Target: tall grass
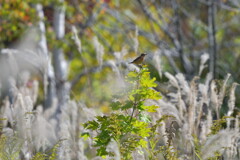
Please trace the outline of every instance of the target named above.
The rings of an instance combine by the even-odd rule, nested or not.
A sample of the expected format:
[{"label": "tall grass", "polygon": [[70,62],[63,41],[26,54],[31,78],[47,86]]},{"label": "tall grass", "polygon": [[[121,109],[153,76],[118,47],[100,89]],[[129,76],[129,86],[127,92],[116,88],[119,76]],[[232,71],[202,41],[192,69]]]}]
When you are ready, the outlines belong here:
[{"label": "tall grass", "polygon": [[[149,114],[155,121],[165,115],[171,115],[172,117],[165,121],[161,122],[163,124],[157,128],[159,134],[157,147],[168,146],[170,140],[173,148],[170,152],[175,152],[178,159],[207,159],[211,157],[220,157],[224,159],[240,159],[239,112],[233,116],[236,98],[234,93],[237,86],[237,83],[229,84],[230,75],[228,75],[218,88],[215,80],[211,81],[211,77],[207,76],[203,82],[199,77],[194,77],[191,81],[187,81],[182,73],[175,75],[165,72],[164,76],[168,78],[168,92],[162,99],[157,101],[149,100],[147,103],[159,106],[156,113]],[[66,107],[56,121],[54,114],[57,108],[57,99],[51,108],[44,110],[42,105],[35,106],[38,95],[38,81],[34,80],[31,87],[27,85],[29,76],[26,76],[22,87],[16,87],[14,82],[11,89],[16,96],[12,105],[6,97],[1,107],[0,118],[1,118],[0,159],[62,159],[101,159],[101,157],[96,157],[96,152],[91,139],[85,139],[79,136],[85,131],[81,124],[92,119],[97,115],[101,113],[93,108],[89,108],[81,101],[69,100]],[[140,147],[137,151],[132,153],[133,159],[147,159],[147,153]],[[109,144],[108,149],[113,151],[117,155],[114,159],[120,159],[119,151],[114,141]],[[111,61],[111,67],[117,75],[127,72],[128,68],[121,72],[115,62]],[[100,65],[104,63],[102,59],[103,52],[100,46],[98,57]],[[227,105],[227,112],[222,113],[221,109]],[[203,58],[204,62],[200,68],[200,75],[204,67],[205,59]],[[161,74],[160,64],[156,64],[157,70]],[[159,153],[159,158],[164,158],[163,153]],[[226,98],[228,98],[228,103],[225,103]],[[98,43],[96,38],[94,43]]]}]

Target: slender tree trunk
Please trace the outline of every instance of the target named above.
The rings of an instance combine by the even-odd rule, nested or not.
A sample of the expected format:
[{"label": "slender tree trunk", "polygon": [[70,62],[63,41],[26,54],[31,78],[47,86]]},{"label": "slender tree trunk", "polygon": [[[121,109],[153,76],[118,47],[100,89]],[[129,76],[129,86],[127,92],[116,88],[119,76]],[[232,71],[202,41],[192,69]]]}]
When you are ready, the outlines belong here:
[{"label": "slender tree trunk", "polygon": [[[66,82],[67,78],[67,74],[68,66],[66,61],[64,57],[63,49],[61,48],[55,47],[54,51],[53,52],[53,63],[55,76],[56,88],[58,103],[58,108],[56,114],[61,113],[61,109],[64,107],[69,96]],[[64,38],[65,32],[65,9],[63,6],[59,5],[56,5],[54,9],[54,22],[53,22],[55,34],[56,34],[56,39],[60,41]],[[64,2],[64,0],[59,0],[60,3]]]},{"label": "slender tree trunk", "polygon": [[217,47],[215,33],[216,35],[215,18],[215,13],[216,8],[214,0],[208,0],[208,30],[209,48],[210,59],[209,66],[209,70],[212,75],[213,80],[214,79],[217,78],[216,71],[217,52]]},{"label": "slender tree trunk", "polygon": [[54,77],[54,73],[53,68],[51,64],[51,58],[49,57],[47,45],[45,25],[43,21],[44,19],[44,14],[43,9],[41,4],[37,4],[36,7],[36,9],[39,19],[38,27],[40,31],[39,50],[43,58],[43,67],[44,65],[43,75],[44,95],[44,107],[47,108],[52,106],[53,102],[53,101],[56,97],[55,82]]}]

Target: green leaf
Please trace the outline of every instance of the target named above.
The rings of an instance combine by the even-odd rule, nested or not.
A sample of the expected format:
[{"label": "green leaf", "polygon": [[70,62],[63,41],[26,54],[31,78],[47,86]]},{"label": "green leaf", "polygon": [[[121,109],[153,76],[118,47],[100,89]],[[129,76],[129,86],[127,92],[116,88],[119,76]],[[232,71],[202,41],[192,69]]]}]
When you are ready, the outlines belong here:
[{"label": "green leaf", "polygon": [[129,100],[134,101],[135,99],[133,95],[129,95]]},{"label": "green leaf", "polygon": [[99,122],[104,122],[109,118],[106,116],[98,116],[96,117],[98,121]]},{"label": "green leaf", "polygon": [[142,108],[148,112],[156,112],[156,109],[160,107],[159,106],[153,105],[149,106],[142,106]]},{"label": "green leaf", "polygon": [[112,109],[113,110],[117,110],[121,107],[121,103],[118,101],[114,102],[113,101],[110,105],[110,106]]},{"label": "green leaf", "polygon": [[93,120],[94,121],[90,121],[88,122],[83,125],[85,129],[89,129],[94,130],[98,129],[99,125],[98,122],[97,122]]},{"label": "green leaf", "polygon": [[132,78],[138,77],[138,73],[133,71],[132,71],[130,72],[129,72],[127,77]]},{"label": "green leaf", "polygon": [[85,140],[87,140],[88,137],[90,137],[90,134],[87,132],[85,132],[81,134],[81,137]]},{"label": "green leaf", "polygon": [[131,71],[133,72],[129,72],[127,76],[126,80],[131,83],[135,83],[138,79],[138,75],[139,76],[137,72],[135,71]]},{"label": "green leaf", "polygon": [[133,125],[135,128],[134,129],[134,133],[135,133],[140,136],[143,137],[148,137],[149,136],[149,132],[151,131],[149,127],[148,129],[148,123],[140,121],[135,121],[133,124]]},{"label": "green leaf", "polygon": [[107,154],[108,156],[108,152],[106,151],[106,147],[103,147],[103,146],[97,149],[97,155],[102,157],[103,159]]},{"label": "green leaf", "polygon": [[139,142],[139,145],[144,148],[147,148],[147,141],[143,139],[142,138]]},{"label": "green leaf", "polygon": [[125,105],[122,106],[122,110],[125,110],[133,107],[134,106],[132,101],[126,101]]},{"label": "green leaf", "polygon": [[142,76],[140,81],[141,85],[141,86],[146,87],[156,87],[157,85],[155,82],[156,78],[155,77],[151,79],[150,74],[150,72],[144,72]]}]

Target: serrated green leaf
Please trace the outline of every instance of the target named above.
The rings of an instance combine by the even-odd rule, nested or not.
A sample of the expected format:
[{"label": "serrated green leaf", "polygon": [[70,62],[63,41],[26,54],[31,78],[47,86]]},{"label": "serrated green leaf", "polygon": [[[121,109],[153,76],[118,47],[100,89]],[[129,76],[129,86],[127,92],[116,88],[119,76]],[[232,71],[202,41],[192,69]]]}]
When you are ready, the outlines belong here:
[{"label": "serrated green leaf", "polygon": [[121,109],[124,110],[128,109],[133,107],[133,102],[131,101],[126,101],[125,105],[123,105]]},{"label": "serrated green leaf", "polygon": [[106,157],[107,154],[108,156],[108,152],[106,151],[106,147],[101,147],[97,149],[97,155],[103,157],[101,158]]},{"label": "serrated green leaf", "polygon": [[129,95],[129,100],[134,101],[135,99],[133,95]]},{"label": "serrated green leaf", "polygon": [[147,148],[147,141],[143,139],[142,138],[139,142],[139,145],[144,148]]},{"label": "serrated green leaf", "polygon": [[128,77],[131,78],[137,77],[138,75],[138,73],[133,71],[132,71],[128,73]]},{"label": "serrated green leaf", "polygon": [[109,117],[105,116],[98,116],[96,117],[99,123],[100,122],[107,121],[105,120]]},{"label": "serrated green leaf", "polygon": [[121,108],[121,103],[118,101],[114,102],[113,101],[110,105],[110,106],[112,109],[113,110],[117,110]]},{"label": "serrated green leaf", "polygon": [[89,129],[94,130],[98,129],[99,125],[98,122],[94,121],[90,121],[88,122],[83,125],[85,129]]},{"label": "serrated green leaf", "polygon": [[142,108],[148,112],[156,112],[156,109],[160,107],[159,106],[153,105],[149,106],[142,106]]},{"label": "serrated green leaf", "polygon": [[85,140],[87,140],[88,137],[90,137],[90,134],[87,132],[85,132],[81,134],[81,137]]}]

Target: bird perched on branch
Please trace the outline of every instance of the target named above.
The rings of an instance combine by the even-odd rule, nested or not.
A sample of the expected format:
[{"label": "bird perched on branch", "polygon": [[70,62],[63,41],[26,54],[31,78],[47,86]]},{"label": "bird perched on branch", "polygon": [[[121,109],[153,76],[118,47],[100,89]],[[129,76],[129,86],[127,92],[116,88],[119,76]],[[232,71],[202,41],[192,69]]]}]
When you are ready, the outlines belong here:
[{"label": "bird perched on branch", "polygon": [[145,57],[147,54],[142,53],[141,55],[131,62],[130,63],[134,64],[139,65],[143,62]]}]

